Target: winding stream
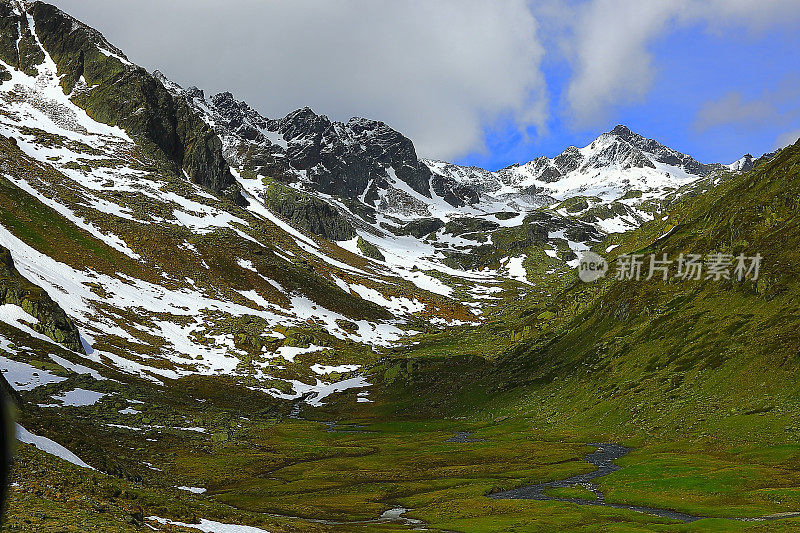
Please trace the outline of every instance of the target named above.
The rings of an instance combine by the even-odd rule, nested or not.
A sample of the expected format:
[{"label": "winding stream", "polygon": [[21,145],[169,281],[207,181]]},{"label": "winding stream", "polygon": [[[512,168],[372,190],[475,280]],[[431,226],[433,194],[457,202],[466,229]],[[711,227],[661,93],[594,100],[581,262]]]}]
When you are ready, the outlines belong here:
[{"label": "winding stream", "polygon": [[[710,517],[687,514],[668,509],[606,502],[603,494],[592,481],[612,473],[622,468],[612,462],[629,453],[633,449],[618,444],[608,443],[590,443],[598,449],[587,455],[585,461],[597,467],[595,471],[570,477],[565,479],[532,485],[495,493],[488,495],[494,499],[519,499],[566,502],[582,505],[590,505],[624,509],[685,522],[691,522]],[[579,485],[595,493],[595,499],[571,498],[550,496],[544,493],[547,489],[556,488],[565,488],[575,485]],[[748,521],[765,521],[796,517],[800,516],[800,512],[789,512],[751,518],[722,517],[729,520]]]}]

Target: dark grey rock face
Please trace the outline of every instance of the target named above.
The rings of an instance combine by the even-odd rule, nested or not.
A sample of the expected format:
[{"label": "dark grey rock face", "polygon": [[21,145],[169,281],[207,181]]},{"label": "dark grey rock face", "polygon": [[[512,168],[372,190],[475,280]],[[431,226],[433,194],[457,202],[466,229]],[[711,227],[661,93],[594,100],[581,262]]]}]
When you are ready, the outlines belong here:
[{"label": "dark grey rock face", "polygon": [[578,148],[574,146],[570,146],[552,160],[554,164],[557,167],[561,174],[565,174],[578,169],[583,163],[583,157]]},{"label": "dark grey rock face", "polygon": [[434,174],[431,180],[431,186],[435,194],[441,197],[449,204],[458,207],[478,203],[480,200],[480,193],[475,187],[468,184],[459,183],[454,179],[450,177]]},{"label": "dark grey rock face", "polygon": [[610,133],[625,141],[632,146],[650,154],[654,157],[657,162],[679,167],[689,173],[701,176],[705,176],[714,171],[722,168],[722,165],[716,164],[704,164],[700,163],[690,156],[679,152],[668,147],[652,139],[649,139],[633,132],[627,127],[623,125],[617,125]]},{"label": "dark grey rock face", "polygon": [[230,92],[219,93],[207,100],[202,90],[191,86],[184,93],[188,102],[211,122],[217,134],[226,141],[223,153],[230,164],[258,174],[272,177],[286,182],[296,180],[296,175],[292,170],[283,148],[271,142],[265,133],[276,129],[276,122],[266,119],[244,102],[237,101]]},{"label": "dark grey rock face", "polygon": [[406,187],[429,199],[433,192],[452,205],[461,206],[479,201],[479,194],[474,188],[444,176],[433,175],[427,165],[419,159],[412,141],[382,122],[355,117],[345,123],[332,121],[324,115],[319,115],[307,107],[295,111],[280,119],[266,119],[244,102],[239,102],[229,93],[220,93],[207,100],[200,89],[190,88],[185,93],[198,109],[204,109],[220,136],[226,139],[226,156],[232,164],[284,181],[296,181],[300,175],[306,186],[315,191],[349,200],[357,200],[373,207],[381,197],[381,192],[393,188],[401,190]]},{"label": "dark grey rock face", "polygon": [[[227,129],[246,140],[263,143],[265,138],[262,132],[268,125],[268,121],[245,102],[236,101],[230,92],[225,92],[212,96],[211,102],[215,108],[221,112],[227,121]],[[186,91],[191,98],[197,98],[204,100],[204,93],[194,86]]]},{"label": "dark grey rock face", "polygon": [[[538,175],[540,180],[544,182],[551,183],[557,181],[563,177],[565,171],[559,170],[557,161],[555,165],[548,158],[544,157],[539,157],[533,161],[534,167],[534,171]],[[580,154],[578,153],[576,158],[572,161],[568,160],[568,156],[563,153],[559,156],[562,165],[564,169],[569,168],[579,164],[580,160]]]},{"label": "dark grey rock face", "polygon": [[[583,168],[591,168],[600,169],[613,164],[618,164],[622,169],[637,168],[655,168],[655,164],[639,149],[627,142],[618,138],[611,137],[613,140],[604,146],[584,163]],[[599,141],[595,141],[594,145]]]},{"label": "dark grey rock face", "polygon": [[478,167],[470,166],[462,166],[438,160],[423,160],[424,164],[432,169],[431,188],[436,195],[442,198],[451,205],[458,207],[475,204],[481,201],[481,194],[489,194],[497,191],[502,185],[494,173]]},{"label": "dark grey rock face", "polygon": [[318,115],[308,108],[302,108],[277,121],[274,126],[287,142],[286,156],[291,167],[305,172],[311,187],[320,192],[346,198],[355,198],[370,192],[371,184],[377,189],[386,189],[396,178],[421,195],[430,197],[431,172],[419,160],[412,142],[382,122],[358,118],[351,119],[346,124],[330,121],[325,115]]}]

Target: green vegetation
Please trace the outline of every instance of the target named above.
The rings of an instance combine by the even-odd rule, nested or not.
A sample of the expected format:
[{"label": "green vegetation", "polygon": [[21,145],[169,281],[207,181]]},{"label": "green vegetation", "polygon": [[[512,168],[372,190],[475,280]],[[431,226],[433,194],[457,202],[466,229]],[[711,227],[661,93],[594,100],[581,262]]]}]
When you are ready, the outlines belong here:
[{"label": "green vegetation", "polygon": [[567,487],[557,487],[544,490],[544,495],[556,498],[581,499],[590,500],[595,500],[596,496],[594,492],[580,485],[574,485]]},{"label": "green vegetation", "polygon": [[264,199],[268,207],[296,226],[327,239],[331,241],[339,241],[352,239],[356,234],[354,229],[347,219],[329,204],[308,194],[303,193],[293,188],[265,178],[264,182],[268,185]]},{"label": "green vegetation", "polygon": [[[496,213],[498,221],[520,217],[521,224],[507,228],[488,218],[391,220],[386,225],[397,234],[425,238],[437,232],[483,245],[448,251],[447,264],[469,269],[507,268],[509,258],[521,258],[528,282],[505,280],[478,294],[469,282],[441,272],[428,273],[453,288],[452,298],[428,293],[387,275],[364,257],[383,260],[382,251],[359,236],[357,256],[320,239],[311,252],[283,230],[237,206],[238,194],[214,133],[154,77],[100,51],[101,37],[43,3],[30,7],[43,42],[57,63],[64,89],[73,91],[83,76],[93,91],[77,90],[74,99],[95,119],[125,128],[139,143],[119,150],[95,148],[26,126],[19,132],[40,147],[72,150],[77,157],[62,165],[58,155],[36,162],[8,138],[0,137],[0,224],[14,236],[66,266],[179,291],[195,291],[253,309],[252,314],[184,308],[186,315],[113,308],[112,289],[100,274],[84,284],[98,298],[96,321],[116,333],[97,337],[92,356],[80,358],[81,342],[73,322],[47,293],[17,272],[9,252],[0,246],[0,303],[16,303],[40,322],[32,325],[56,343],[0,322],[6,356],[52,378],[19,393],[19,424],[38,435],[56,440],[98,470],[85,470],[24,444],[18,449],[7,531],[143,531],[150,515],[195,524],[200,518],[261,527],[272,532],[343,532],[410,531],[415,524],[378,518],[399,506],[432,531],[791,531],[800,529],[799,517],[759,522],[730,520],[800,512],[800,175],[800,146],[791,147],[747,175],[721,174],[646,205],[654,218],[633,232],[613,236],[594,247],[600,254],[614,244],[613,254],[739,253],[764,257],[758,279],[621,281],[613,278],[619,263],[612,259],[609,277],[592,284],[581,283],[563,262],[576,256],[570,244],[596,235],[585,221],[632,215],[624,202],[599,205],[595,197],[575,197],[557,206],[578,219],[543,208],[526,214]],[[590,442],[616,442],[634,449],[617,462],[621,469],[595,481],[606,502],[673,510],[706,518],[687,524],[625,509],[556,501],[502,500],[487,497],[495,492],[589,473]],[[296,226],[335,242],[357,236],[351,221],[328,203],[264,177],[266,205]],[[318,318],[268,320],[256,312],[276,303],[286,310],[302,301],[331,311],[329,320],[348,333],[371,327],[370,320],[416,332],[393,348],[377,348],[330,334],[331,325]],[[0,59],[28,71],[42,58],[26,22],[0,1]],[[199,349],[229,340],[230,367],[206,376],[186,375],[203,353],[166,357],[169,332],[188,327]],[[333,366],[353,363],[370,385],[330,395],[311,407],[306,398],[278,399],[265,390],[289,395],[322,379],[332,384],[355,376],[348,367],[313,371],[311,365]],[[386,309],[349,292],[354,283],[381,287],[381,295],[421,301],[426,309],[403,324]],[[65,177],[124,167],[134,170],[138,187],[119,191],[113,182],[87,185]],[[77,387],[104,394],[92,406],[61,405],[57,399]],[[594,491],[577,485],[545,491],[553,498],[594,499]],[[202,221],[217,204],[226,224],[195,229],[178,218]],[[199,193],[183,178],[184,169],[191,179],[223,195],[224,201]],[[97,235],[115,234],[132,249],[127,255]],[[113,198],[117,215],[89,205]],[[19,176],[41,196],[35,197],[14,184]],[[468,306],[478,302],[483,313],[478,327]],[[143,372],[119,364],[124,359],[151,367]],[[462,324],[438,329],[432,317]],[[243,178],[260,179],[253,163]],[[642,198],[641,191],[630,191],[619,200]],[[206,488],[195,494],[178,487]]]},{"label": "green vegetation", "polygon": [[381,261],[385,260],[384,256],[377,247],[359,236],[357,242],[357,246],[360,251],[367,257]]}]

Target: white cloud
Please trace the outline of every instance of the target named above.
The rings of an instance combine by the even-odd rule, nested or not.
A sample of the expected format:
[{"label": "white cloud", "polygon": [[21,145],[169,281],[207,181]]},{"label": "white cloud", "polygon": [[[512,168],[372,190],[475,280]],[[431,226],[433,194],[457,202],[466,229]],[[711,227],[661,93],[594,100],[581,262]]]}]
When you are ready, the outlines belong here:
[{"label": "white cloud", "polygon": [[152,70],[156,68],[183,85],[198,85],[210,92],[229,90],[267,116],[276,117],[306,105],[339,121],[356,115],[383,120],[413,139],[421,154],[449,159],[483,147],[484,127],[501,118],[512,117],[522,130],[532,126],[542,132],[548,115],[545,81],[539,67],[545,51],[540,43],[536,21],[524,0],[514,0],[497,3],[457,0],[393,2],[384,0],[345,0],[334,2],[319,0],[228,0],[224,2],[205,0],[53,0],[59,7],[102,31],[133,60]]},{"label": "white cloud", "polygon": [[645,96],[651,85],[653,77],[652,58],[647,48],[651,41],[663,32],[673,15],[673,0],[654,0],[646,2],[625,0],[593,0],[582,10],[573,29],[575,39],[572,52],[575,73],[567,92],[567,98],[575,119],[580,125],[597,123],[603,120],[610,108],[624,102],[633,102]]},{"label": "white cloud", "polygon": [[800,3],[795,0],[634,0],[590,0],[577,6],[574,21],[568,30],[570,45],[566,50],[575,71],[567,91],[567,99],[576,126],[594,126],[602,123],[617,106],[640,101],[650,90],[656,73],[650,47],[655,40],[664,36],[677,27],[690,24],[698,24],[710,31],[722,32],[739,31],[757,32],[776,24],[793,24],[800,18]]}]

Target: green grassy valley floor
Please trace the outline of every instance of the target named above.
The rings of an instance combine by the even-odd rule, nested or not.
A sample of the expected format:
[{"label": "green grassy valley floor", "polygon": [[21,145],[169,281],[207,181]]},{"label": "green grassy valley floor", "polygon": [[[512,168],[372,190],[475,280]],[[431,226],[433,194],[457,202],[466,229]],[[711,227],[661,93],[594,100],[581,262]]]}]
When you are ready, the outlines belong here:
[{"label": "green grassy valley floor", "polygon": [[[397,420],[378,415],[390,405],[357,403],[354,391],[319,409],[305,408],[303,413],[320,421],[265,416],[256,396],[233,406],[209,406],[201,416],[206,420],[225,420],[226,430],[205,433],[171,430],[132,431],[91,422],[91,417],[69,418],[78,408],[66,408],[50,428],[35,428],[39,434],[68,435],[85,461],[113,474],[90,472],[25,445],[20,445],[5,529],[9,531],[144,531],[139,517],[156,516],[190,524],[198,518],[256,526],[271,531],[409,531],[412,525],[372,522],[388,509],[399,507],[411,509],[403,516],[424,521],[429,530],[474,532],[531,531],[791,531],[800,528],[800,518],[760,522],[732,521],[729,517],[757,517],[800,510],[800,445],[785,433],[768,434],[768,428],[782,426],[783,416],[769,412],[749,413],[718,436],[694,428],[675,433],[672,438],[649,434],[610,416],[605,420],[586,413],[550,411],[561,401],[555,388],[546,396],[507,394],[485,407],[459,413],[444,411],[440,420]],[[677,510],[685,513],[714,517],[687,524],[630,511],[549,501],[495,500],[486,497],[489,492],[563,478],[593,470],[583,459],[597,441],[616,442],[636,448],[617,463],[624,468],[598,480],[607,501]],[[169,395],[151,396],[147,414],[155,422],[170,409]],[[101,412],[119,407],[111,401],[102,401],[94,408]],[[470,432],[467,442],[447,442],[457,433]],[[178,486],[207,488],[205,494],[191,494]],[[577,488],[561,489],[564,497],[581,496]],[[37,423],[23,415],[21,422],[29,428]],[[337,424],[325,423],[328,416],[342,418]],[[738,429],[745,444],[735,442]],[[167,531],[197,531],[175,527]],[[751,440],[752,430],[761,432]]]}]

